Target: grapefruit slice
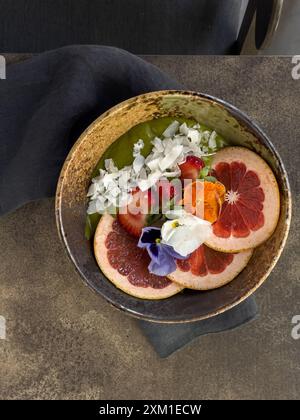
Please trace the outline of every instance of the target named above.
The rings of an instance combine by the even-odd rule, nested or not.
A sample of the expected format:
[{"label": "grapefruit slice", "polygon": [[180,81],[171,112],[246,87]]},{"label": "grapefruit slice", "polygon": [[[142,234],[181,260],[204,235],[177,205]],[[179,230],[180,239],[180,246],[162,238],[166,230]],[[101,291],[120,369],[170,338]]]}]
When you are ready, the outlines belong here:
[{"label": "grapefruit slice", "polygon": [[222,206],[219,218],[213,225],[213,234],[206,243],[210,247],[216,250],[233,253],[256,247],[265,241],[271,236],[277,225],[280,211],[280,198],[278,186],[276,179],[271,169],[265,161],[255,153],[246,148],[240,147],[228,147],[217,152],[212,161],[212,166],[214,174],[218,181],[225,185],[226,191],[225,200]]},{"label": "grapefruit slice", "polygon": [[165,299],[181,291],[184,288],[165,277],[157,276],[149,273],[148,268],[150,259],[146,250],[137,247],[138,240],[124,230],[118,221],[108,214],[104,214],[101,218],[96,230],[94,240],[94,251],[97,262],[102,272],[115,286],[128,294],[141,299]]},{"label": "grapefruit slice", "polygon": [[253,250],[249,250],[236,254],[224,253],[216,251],[202,244],[197,250],[193,252],[189,258],[185,260],[177,260],[177,270],[168,276],[168,278],[184,287],[197,290],[208,290],[218,288],[230,282],[244,269],[252,255]]}]

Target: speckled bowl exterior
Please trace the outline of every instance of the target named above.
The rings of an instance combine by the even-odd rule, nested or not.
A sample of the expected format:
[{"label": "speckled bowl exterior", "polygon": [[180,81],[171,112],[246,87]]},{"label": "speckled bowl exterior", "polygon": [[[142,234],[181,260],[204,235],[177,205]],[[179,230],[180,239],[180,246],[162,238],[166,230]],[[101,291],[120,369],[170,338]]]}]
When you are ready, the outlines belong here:
[{"label": "speckled bowl exterior", "polygon": [[[71,150],[63,166],[58,184],[56,198],[56,216],[58,231],[69,256],[86,284],[113,305],[131,315],[151,321],[171,323],[176,322],[190,322],[215,316],[233,307],[251,295],[266,279],[278,260],[286,242],[291,220],[291,194],[286,171],[282,162],[274,147],[263,131],[243,113],[231,105],[221,100],[201,93],[181,91],[159,91],[135,97],[121,103],[100,116],[81,136]],[[168,299],[159,301],[146,301],[132,297],[117,289],[100,271],[93,254],[92,243],[84,238],[84,229],[87,205],[86,193],[91,180],[92,171],[103,153],[111,144],[132,127],[142,122],[164,116],[181,116],[194,119],[214,129],[233,144],[248,147],[260,155],[269,163],[275,174],[280,188],[281,204],[281,212],[278,225],[272,237],[265,243],[256,249],[248,265],[232,282],[221,288],[204,292],[199,292],[186,290]]]}]

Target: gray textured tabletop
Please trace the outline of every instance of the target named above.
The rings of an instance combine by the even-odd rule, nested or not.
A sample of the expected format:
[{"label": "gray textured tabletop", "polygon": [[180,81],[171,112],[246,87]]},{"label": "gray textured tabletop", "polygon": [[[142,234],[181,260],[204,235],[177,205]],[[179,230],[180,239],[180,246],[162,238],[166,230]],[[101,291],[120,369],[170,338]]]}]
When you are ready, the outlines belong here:
[{"label": "gray textured tabletop", "polygon": [[83,285],[61,246],[56,231],[53,199],[34,202],[0,219],[0,314],[6,318],[7,340],[0,340],[0,398],[62,398],[133,399],[137,398],[204,399],[280,399],[295,399],[299,397],[300,383],[300,341],[291,338],[292,316],[300,314],[299,201],[300,187],[299,179],[300,153],[300,80],[293,80],[291,73],[293,67],[290,57],[213,57],[151,56],[146,58],[183,83],[187,88],[212,94],[231,102],[253,117],[268,134],[280,153],[287,167],[293,192],[294,214],[290,236],[282,257],[267,281],[256,294],[261,317],[254,322],[234,331],[203,337],[166,360],[159,359],[140,332],[134,320],[117,311]]}]

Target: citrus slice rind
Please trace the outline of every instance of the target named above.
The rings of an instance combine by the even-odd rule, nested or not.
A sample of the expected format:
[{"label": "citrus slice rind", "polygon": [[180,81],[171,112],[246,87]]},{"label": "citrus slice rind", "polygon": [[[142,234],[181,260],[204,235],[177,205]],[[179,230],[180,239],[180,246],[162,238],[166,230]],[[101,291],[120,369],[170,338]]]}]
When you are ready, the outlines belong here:
[{"label": "citrus slice rind", "polygon": [[[196,290],[209,290],[221,287],[233,280],[245,267],[248,263],[254,250],[249,250],[235,254],[228,254],[219,252],[202,245],[196,252],[199,254],[191,256],[190,259],[183,261],[178,261],[176,271],[170,274],[168,278],[184,287]],[[194,260],[198,257],[198,261]]]},{"label": "citrus slice rind", "polygon": [[118,288],[128,294],[138,298],[152,300],[165,299],[178,293],[184,288],[164,277],[156,276],[148,272],[148,265],[150,260],[146,251],[137,247],[137,239],[128,234],[112,216],[108,214],[104,214],[101,218],[96,230],[94,240],[94,251],[97,263],[105,276]]},{"label": "citrus slice rind", "polygon": [[217,222],[213,224],[213,234],[206,242],[207,246],[222,252],[234,253],[257,247],[268,239],[274,231],[278,222],[280,211],[280,196],[277,181],[270,167],[261,157],[247,148],[239,147],[228,147],[217,152],[212,161],[212,167],[218,180],[225,185],[226,189],[225,201],[222,206],[220,215]]}]

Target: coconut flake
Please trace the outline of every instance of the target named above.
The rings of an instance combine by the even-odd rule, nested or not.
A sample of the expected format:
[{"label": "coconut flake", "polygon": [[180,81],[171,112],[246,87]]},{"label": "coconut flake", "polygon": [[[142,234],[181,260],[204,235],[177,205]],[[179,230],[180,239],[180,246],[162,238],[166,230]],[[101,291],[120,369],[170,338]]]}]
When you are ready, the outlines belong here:
[{"label": "coconut flake", "polygon": [[161,174],[164,176],[170,178],[174,178],[180,176],[181,172],[182,171],[178,168],[177,170],[171,171],[166,171]]},{"label": "coconut flake", "polygon": [[87,195],[87,197],[90,197],[94,195],[97,191],[97,185],[96,183],[92,183],[89,188]]},{"label": "coconut flake", "polygon": [[214,131],[213,131],[210,136],[209,138],[208,145],[210,149],[215,150],[217,147],[216,139],[217,135],[218,134]]},{"label": "coconut flake", "polygon": [[154,159],[153,159],[148,162],[147,161],[147,166],[150,170],[152,172],[157,171],[159,168],[159,164],[161,159],[159,157]]},{"label": "coconut flake", "polygon": [[183,135],[187,136],[189,131],[189,129],[186,123],[183,123],[179,128],[179,132]]},{"label": "coconut flake", "polygon": [[169,138],[174,136],[176,133],[178,129],[180,124],[179,122],[175,120],[175,121],[172,122],[163,133],[163,135],[165,138]]},{"label": "coconut flake", "polygon": [[97,213],[96,205],[96,201],[92,200],[89,203],[87,211],[87,214],[90,214]]},{"label": "coconut flake", "polygon": [[141,151],[144,147],[144,141],[141,139],[139,139],[138,142],[135,143],[133,147],[133,157],[135,157],[139,155]]},{"label": "coconut flake", "polygon": [[118,171],[118,169],[115,165],[113,160],[111,159],[106,159],[105,162],[105,167],[106,171],[110,172],[108,173],[113,173]]},{"label": "coconut flake", "polygon": [[147,179],[147,175],[148,176],[145,168],[142,168],[139,174],[139,179],[143,180]]},{"label": "coconut flake", "polygon": [[95,202],[96,204],[96,211],[99,213],[103,212],[107,206],[108,203],[107,202],[106,198],[102,196],[99,196]]},{"label": "coconut flake", "polygon": [[97,177],[93,178],[87,194],[90,199],[88,210],[88,215],[97,212],[102,213],[106,210],[127,205],[132,199],[132,190],[138,187],[144,192],[156,184],[162,177],[169,178],[179,177],[181,173],[179,165],[184,162],[189,155],[194,155],[199,157],[212,155],[217,146],[216,139],[217,133],[206,130],[202,130],[199,124],[194,125],[193,128],[189,128],[186,123],[180,125],[178,121],[174,121],[167,128],[163,134],[162,138],[155,137],[152,142],[153,148],[149,155],[145,158],[141,155],[141,151],[144,147],[144,142],[141,138],[133,146],[133,155],[134,159],[133,164],[120,170],[119,171],[112,159],[105,159],[105,169],[100,169]]},{"label": "coconut flake", "polygon": [[168,168],[169,168],[175,163],[177,158],[179,157],[183,150],[183,146],[182,145],[178,145],[174,147],[173,147],[165,157],[160,161],[159,166],[162,171],[164,171]]},{"label": "coconut flake", "polygon": [[160,138],[156,137],[155,137],[153,141],[151,142],[154,147],[154,151],[158,151],[156,152],[162,153],[164,150],[163,143],[162,145],[162,140]]},{"label": "coconut flake", "polygon": [[152,173],[149,175],[147,180],[142,180],[138,181],[138,186],[142,192],[146,191],[156,184],[161,177],[162,175],[163,174],[159,171],[155,171],[157,172]]},{"label": "coconut flake", "polygon": [[135,158],[133,164],[133,169],[136,174],[138,174],[140,172],[144,165],[145,159],[143,155],[138,154]]},{"label": "coconut flake", "polygon": [[193,144],[199,145],[200,141],[200,134],[198,130],[194,129],[189,129],[188,131],[188,135],[187,135],[189,139],[190,139]]}]

